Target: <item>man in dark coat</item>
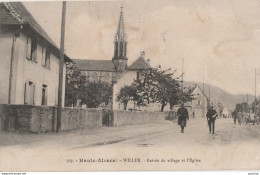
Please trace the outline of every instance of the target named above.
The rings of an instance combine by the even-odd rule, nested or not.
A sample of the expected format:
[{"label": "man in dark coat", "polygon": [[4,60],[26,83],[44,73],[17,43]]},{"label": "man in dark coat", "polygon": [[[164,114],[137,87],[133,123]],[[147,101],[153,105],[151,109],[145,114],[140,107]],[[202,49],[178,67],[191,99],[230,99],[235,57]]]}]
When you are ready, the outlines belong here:
[{"label": "man in dark coat", "polygon": [[184,103],[182,101],[181,106],[178,110],[177,112],[178,120],[178,126],[179,124],[181,128],[181,132],[184,133],[184,127],[186,127],[186,119],[190,120],[189,119],[188,110],[184,107]]},{"label": "man in dark coat", "polygon": [[209,129],[209,133],[213,132],[211,133],[214,134],[215,128],[215,122],[216,118],[218,115],[216,111],[216,110],[213,109],[213,105],[210,105],[210,106],[208,110],[206,115],[207,117]]},{"label": "man in dark coat", "polygon": [[236,124],[237,116],[238,113],[236,109],[232,112],[232,116],[234,120],[234,124]]}]

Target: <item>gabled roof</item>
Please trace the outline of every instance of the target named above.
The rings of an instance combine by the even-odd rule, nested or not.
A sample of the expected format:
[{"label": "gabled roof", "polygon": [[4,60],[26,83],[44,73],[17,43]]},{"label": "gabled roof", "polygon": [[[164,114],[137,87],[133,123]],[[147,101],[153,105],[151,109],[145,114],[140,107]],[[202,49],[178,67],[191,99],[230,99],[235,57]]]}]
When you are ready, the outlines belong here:
[{"label": "gabled roof", "polygon": [[[197,88],[198,86],[198,88],[206,98],[208,102],[209,101],[211,101],[209,102],[215,106],[215,107],[219,108],[219,106],[211,99],[209,99],[209,98],[205,93],[202,88],[201,89],[199,85],[196,85]],[[196,88],[193,90],[194,91]]]},{"label": "gabled roof", "polygon": [[[205,99],[209,100],[208,96],[206,95],[202,88],[198,85],[195,86],[202,92],[202,94],[207,98]],[[195,91],[196,88],[195,87],[193,91]]]},{"label": "gabled roof", "polygon": [[112,60],[95,60],[79,59],[73,59],[73,63],[74,61],[79,70],[84,71],[107,71],[111,72],[114,71],[114,66],[112,62]]},{"label": "gabled roof", "polygon": [[193,86],[190,88],[191,93],[192,92],[193,93],[197,87],[197,85]]},{"label": "gabled roof", "polygon": [[[59,48],[43,29],[37,22],[33,17],[31,14],[25,7],[22,3],[23,2],[1,2],[0,5],[0,24],[5,25],[27,25],[31,28],[37,33],[50,43],[55,49],[59,51]],[[68,59],[65,61],[72,61],[67,57],[69,56],[65,55],[65,59]]]},{"label": "gabled roof", "polygon": [[[9,14],[8,15],[4,15],[0,17],[0,24],[28,24],[36,31],[40,34],[52,44],[56,47],[57,47],[55,43],[53,41],[43,29],[37,22],[33,17],[31,14],[25,7],[22,3],[23,2],[1,2],[1,6],[3,5],[9,12]],[[2,7],[1,8],[2,10]]]},{"label": "gabled roof", "polygon": [[140,57],[130,65],[127,69],[127,70],[131,71],[132,70],[139,70],[152,69],[152,68],[149,63],[149,62],[145,60],[144,56],[144,52],[142,52]]}]

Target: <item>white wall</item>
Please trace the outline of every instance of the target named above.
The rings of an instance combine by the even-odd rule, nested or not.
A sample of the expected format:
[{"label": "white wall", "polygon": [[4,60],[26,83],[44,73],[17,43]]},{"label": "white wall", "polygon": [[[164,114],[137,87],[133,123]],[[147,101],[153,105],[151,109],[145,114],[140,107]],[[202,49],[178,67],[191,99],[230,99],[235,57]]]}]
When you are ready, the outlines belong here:
[{"label": "white wall", "polygon": [[11,53],[12,47],[12,43],[13,37],[12,33],[8,32],[9,33],[5,32],[5,33],[0,29],[0,69],[0,103],[3,104],[3,103],[7,104],[8,102],[9,83],[10,67]]},{"label": "white wall", "polygon": [[[42,93],[42,85],[44,84],[48,86],[47,91],[47,106],[54,106],[57,96],[59,68],[59,59],[51,53],[50,62],[50,70],[42,66],[42,60],[40,55],[42,48],[42,43],[37,43],[37,63],[26,59],[27,36],[26,36],[22,32],[18,38],[17,37],[16,43],[16,47],[13,66],[14,74],[12,85],[12,95],[11,104],[24,104],[24,100],[25,82],[27,81],[31,81],[35,83],[35,96],[34,100],[36,105],[41,105]],[[6,40],[4,44],[1,39],[0,49],[1,53],[4,53],[4,65],[1,64],[1,80],[5,81],[7,76],[9,80],[10,71],[6,69],[5,71],[2,67],[10,67],[10,61],[11,55],[10,46],[10,39],[12,42],[12,36],[10,35]],[[66,67],[64,63],[63,90],[63,103],[64,105],[65,89],[65,79]],[[2,86],[1,82],[1,89],[8,94],[8,89],[6,89],[6,85]],[[6,97],[1,94],[0,99],[5,99]],[[6,100],[1,100],[0,103],[7,103]],[[7,45],[4,48],[3,45]],[[3,35],[6,36],[6,34]]]},{"label": "white wall", "polygon": [[[122,104],[116,100],[121,88],[125,86],[126,85],[131,85],[134,81],[136,78],[136,71],[128,71],[124,73],[117,82],[117,83],[113,85],[113,109],[118,110],[123,110],[123,104]],[[133,108],[133,106],[130,102],[127,107],[129,110],[129,108]]]},{"label": "white wall", "polygon": [[[193,94],[198,94],[200,95],[195,95],[195,97],[196,99],[191,102],[189,102],[190,106],[192,106],[192,110],[195,114],[195,117],[205,117],[207,112],[207,99],[201,90],[197,87],[196,88],[193,92]],[[199,102],[200,100],[200,105],[198,104]],[[204,105],[204,109],[203,111],[203,107]],[[203,102],[204,99],[204,104]],[[204,111],[204,115],[203,113]]]}]

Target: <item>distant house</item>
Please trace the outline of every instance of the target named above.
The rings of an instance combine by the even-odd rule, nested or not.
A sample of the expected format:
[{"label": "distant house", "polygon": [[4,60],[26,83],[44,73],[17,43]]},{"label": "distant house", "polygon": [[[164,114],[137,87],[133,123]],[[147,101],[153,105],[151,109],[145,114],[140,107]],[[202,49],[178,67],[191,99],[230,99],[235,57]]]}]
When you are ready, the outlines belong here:
[{"label": "distant house", "polygon": [[[1,61],[0,68],[0,104],[19,104],[42,105],[52,106],[57,105],[59,68],[59,49],[52,40],[27,10],[21,2],[0,2],[0,57]],[[64,105],[65,87],[65,74],[66,68],[64,63],[63,92],[63,103]],[[65,54],[65,62],[71,61]]]},{"label": "distant house", "polygon": [[206,117],[206,115],[208,108],[208,104],[214,105],[213,106],[214,108],[217,112],[219,116],[220,114],[220,109],[218,105],[211,99],[208,97],[200,86],[197,85],[193,88],[192,93],[193,94],[195,94],[195,100],[194,100],[190,102],[185,103],[185,105],[188,109],[189,110],[189,114],[192,116],[194,112],[194,117]]}]

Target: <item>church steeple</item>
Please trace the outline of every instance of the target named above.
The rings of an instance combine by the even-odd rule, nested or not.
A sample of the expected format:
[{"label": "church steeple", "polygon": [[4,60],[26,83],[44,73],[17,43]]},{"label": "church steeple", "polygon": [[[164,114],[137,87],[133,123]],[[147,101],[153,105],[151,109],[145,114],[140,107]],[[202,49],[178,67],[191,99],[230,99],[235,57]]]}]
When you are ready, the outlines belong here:
[{"label": "church steeple", "polygon": [[125,28],[123,12],[123,7],[121,7],[121,9],[118,26],[117,31],[115,35],[114,48],[114,55],[112,59],[113,62],[115,67],[116,71],[122,72],[125,71],[125,70],[127,66],[127,55],[126,57],[127,51],[127,36],[125,32]]}]

